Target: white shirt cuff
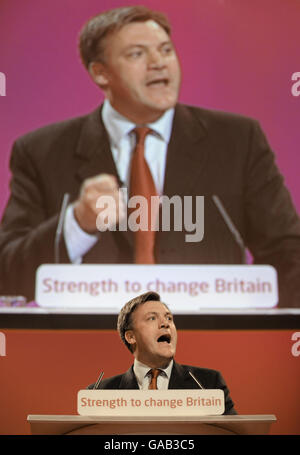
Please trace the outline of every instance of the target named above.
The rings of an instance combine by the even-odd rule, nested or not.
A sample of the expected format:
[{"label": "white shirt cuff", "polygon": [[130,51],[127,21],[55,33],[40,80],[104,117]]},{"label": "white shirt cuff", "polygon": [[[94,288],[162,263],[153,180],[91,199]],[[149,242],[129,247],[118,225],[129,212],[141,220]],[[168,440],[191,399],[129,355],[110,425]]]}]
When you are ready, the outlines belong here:
[{"label": "white shirt cuff", "polygon": [[82,262],[82,258],[96,243],[99,239],[99,235],[89,234],[81,229],[76,220],[74,214],[73,205],[69,205],[67,208],[64,223],[64,237],[65,243],[69,257],[71,262],[75,264],[79,264]]}]

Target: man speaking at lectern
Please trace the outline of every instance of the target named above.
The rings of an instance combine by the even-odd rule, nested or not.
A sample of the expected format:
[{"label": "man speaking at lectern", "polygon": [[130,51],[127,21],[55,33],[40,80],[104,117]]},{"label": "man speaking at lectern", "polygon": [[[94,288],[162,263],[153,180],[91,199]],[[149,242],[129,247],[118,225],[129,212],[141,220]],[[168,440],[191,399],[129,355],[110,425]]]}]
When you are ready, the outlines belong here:
[{"label": "man speaking at lectern", "polygon": [[152,292],[147,292],[127,302],[121,310],[119,314],[117,326],[121,339],[134,356],[134,364],[126,373],[105,379],[95,386],[95,384],[90,385],[88,389],[199,389],[223,389],[225,397],[225,414],[236,414],[233,402],[230,397],[228,388],[219,371],[179,364],[174,360],[177,342],[177,332],[173,317],[166,304],[162,303],[159,294]]}]

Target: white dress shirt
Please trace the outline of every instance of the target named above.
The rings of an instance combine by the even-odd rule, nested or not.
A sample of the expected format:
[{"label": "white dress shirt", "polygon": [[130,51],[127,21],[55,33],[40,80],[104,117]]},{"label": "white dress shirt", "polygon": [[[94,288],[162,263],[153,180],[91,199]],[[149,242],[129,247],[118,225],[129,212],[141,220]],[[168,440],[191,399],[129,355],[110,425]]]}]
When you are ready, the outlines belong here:
[{"label": "white dress shirt", "polygon": [[[130,168],[130,163],[135,144],[135,134],[131,132],[137,125],[128,120],[116,111],[110,104],[108,100],[105,100],[103,105],[102,114],[102,119],[105,127],[108,133],[111,150],[119,177],[122,182],[124,187],[129,188]],[[147,162],[157,189],[158,194],[162,194],[163,190],[167,150],[171,135],[174,113],[174,109],[169,109],[154,123],[146,124],[156,133],[147,135],[145,142],[145,158]],[[82,230],[75,219],[72,204],[67,207],[64,225],[64,237],[66,246],[71,263],[81,264],[82,260],[82,256],[88,252],[95,244],[99,239],[99,235],[89,234]]]},{"label": "white dress shirt", "polygon": [[[150,372],[151,368],[147,366],[135,359],[134,362],[133,370],[137,380],[139,388],[142,390],[148,389],[151,381],[151,376]],[[173,361],[172,359],[167,368],[163,369],[160,369],[161,371],[157,378],[157,388],[160,390],[168,390],[169,382],[173,365]]]}]

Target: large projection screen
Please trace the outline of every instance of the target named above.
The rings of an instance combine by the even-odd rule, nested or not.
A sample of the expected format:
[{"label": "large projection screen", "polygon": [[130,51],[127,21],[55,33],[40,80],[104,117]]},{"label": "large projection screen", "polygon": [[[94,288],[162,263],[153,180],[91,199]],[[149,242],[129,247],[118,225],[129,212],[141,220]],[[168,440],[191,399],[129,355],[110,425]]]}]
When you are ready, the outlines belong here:
[{"label": "large projection screen", "polygon": [[[299,116],[299,71],[297,56],[299,6],[297,1],[284,2],[279,0],[258,2],[220,1],[190,1],[183,6],[179,1],[165,2],[146,1],[145,6],[165,12],[172,25],[172,37],[180,59],[182,71],[182,83],[179,101],[184,104],[242,115],[256,119],[260,124],[275,155],[277,166],[282,174],[296,209],[300,207],[298,170]],[[10,195],[9,186],[10,178],[9,163],[13,142],[21,136],[46,125],[87,114],[103,102],[104,95],[92,81],[81,63],[77,46],[79,31],[86,20],[104,10],[127,5],[124,1],[53,2],[46,4],[32,0],[28,2],[1,1],[1,90],[0,107],[2,131],[1,138],[2,163],[1,168],[0,212],[3,214]],[[227,279],[227,287],[216,292],[227,294],[227,302],[214,304],[216,293],[207,300],[201,300],[207,293],[205,288],[207,280],[199,270],[198,293],[194,295],[195,309],[236,308],[240,306],[234,302],[230,305],[230,298],[236,293],[241,299],[240,309],[277,309],[276,284],[272,284],[266,299],[259,302],[258,280],[264,281],[264,275],[260,276],[260,271],[251,279],[245,281],[248,272],[232,273]],[[159,286],[155,288],[166,299],[187,297],[187,292],[178,291],[178,283],[191,281],[189,269],[178,267],[165,275],[165,287]],[[27,304],[34,313],[36,307],[70,311],[70,305],[65,303],[62,293],[56,292],[50,305],[31,296]],[[92,304],[93,311],[107,313],[111,297],[109,293],[101,295],[99,306]],[[2,307],[10,308],[23,305],[21,300],[3,298]],[[137,284],[126,291],[129,299],[133,294],[149,290],[145,286]],[[128,268],[128,278],[134,285],[135,271]],[[89,310],[89,304],[83,302],[80,311]],[[245,251],[248,264],[252,261],[251,253]],[[150,278],[157,279],[159,272],[150,274]],[[184,313],[187,306],[183,305],[177,312]],[[218,272],[213,272],[212,280],[218,279]],[[249,304],[243,300],[246,294],[251,300]],[[67,281],[63,270],[60,281]],[[120,277],[117,268],[112,277]],[[295,306],[285,302],[284,307]],[[81,305],[75,304],[74,312]],[[111,314],[115,312],[113,304]],[[225,222],[220,218],[220,224]]]}]

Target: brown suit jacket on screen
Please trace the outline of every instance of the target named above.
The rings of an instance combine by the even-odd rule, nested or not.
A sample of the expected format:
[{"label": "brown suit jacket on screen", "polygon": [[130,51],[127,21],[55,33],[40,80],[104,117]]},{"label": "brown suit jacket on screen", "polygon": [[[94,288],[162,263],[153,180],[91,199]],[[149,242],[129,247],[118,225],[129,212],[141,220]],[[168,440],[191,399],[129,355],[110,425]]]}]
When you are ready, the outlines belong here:
[{"label": "brown suit jacket on screen", "polygon": [[[212,199],[212,195],[218,195],[257,263],[274,265],[279,273],[280,306],[300,306],[300,222],[289,195],[274,161],[274,156],[257,122],[251,119],[231,114],[177,104],[171,138],[168,149],[164,188],[165,196],[204,196],[204,239],[197,243],[187,243],[185,239],[186,231],[159,232],[156,237],[155,253],[157,264],[236,264],[241,262],[241,250],[222,218]],[[14,144],[11,160],[11,195],[3,217],[0,234],[0,293],[5,294],[21,294],[33,299],[35,272],[40,263],[54,263],[54,242],[59,213],[64,193],[69,193],[72,201],[76,199],[84,179],[101,173],[118,174],[110,150],[108,137],[101,119],[101,107],[90,114],[41,128],[18,139]],[[133,241],[131,232],[107,232],[101,234],[99,241],[82,259],[87,263],[133,263]],[[62,239],[60,251],[61,262],[70,262]]]}]

